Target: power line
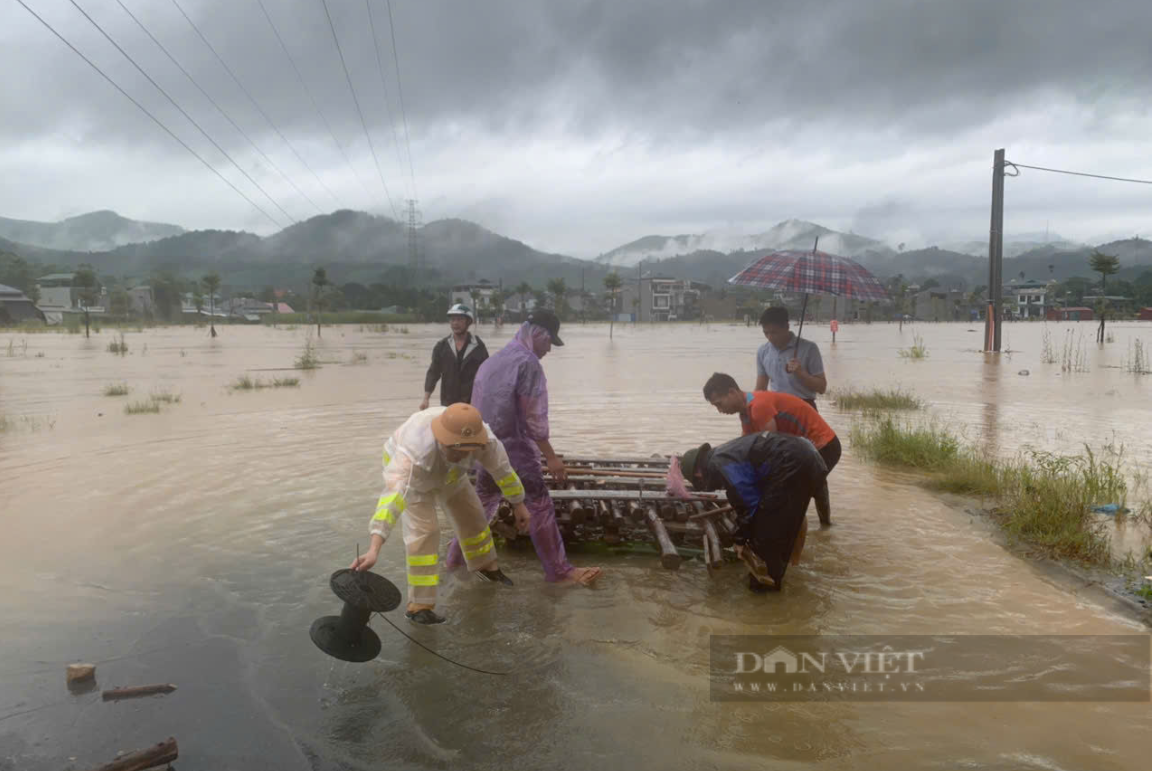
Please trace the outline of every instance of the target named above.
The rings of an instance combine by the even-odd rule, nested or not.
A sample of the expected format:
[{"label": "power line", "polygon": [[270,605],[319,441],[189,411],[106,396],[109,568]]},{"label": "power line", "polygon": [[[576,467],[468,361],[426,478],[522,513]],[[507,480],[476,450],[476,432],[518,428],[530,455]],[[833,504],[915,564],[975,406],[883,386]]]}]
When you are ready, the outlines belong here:
[{"label": "power line", "polygon": [[416,189],[407,119],[404,105],[400,70],[392,14],[391,0],[387,0],[389,23],[393,54],[396,70],[399,99],[404,128],[406,145],[408,152],[411,181],[414,199],[418,197]]},{"label": "power line", "polygon": [[223,175],[124,89],[112,79],[62,35],[34,11],[22,0],[15,0],[27,11],[115,88],[206,167],[223,181],[251,205],[278,227],[282,227],[281,223],[255,202]]},{"label": "power line", "polygon": [[305,91],[315,111],[324,124],[333,142],[341,154],[346,164],[356,180],[364,190],[366,194],[371,195],[350,160],[344,148],[337,139],[330,123],[321,110],[288,48],[284,42],[262,0],[256,0],[271,28],[281,48],[285,54]]},{"label": "power line", "polygon": [[1126,178],[1073,171],[1049,168],[1020,164],[1009,161],[1005,161],[1006,166],[1010,165],[1014,167],[1056,173],[1094,178],[1116,181],[1152,185],[1152,180]]},{"label": "power line", "polygon": [[378,174],[394,217],[400,219],[395,206],[392,200],[381,170],[377,154],[354,88],[350,76],[327,4],[327,0],[321,0],[338,53],[347,82],[355,104],[358,115],[372,154]]},{"label": "power line", "polygon": [[291,151],[300,162],[333,199],[340,203],[339,199],[328,187],[297,151],[290,141],[283,134],[251,94],[244,86],[193,21],[184,11],[177,0],[172,0],[173,4],[212,53],[216,59],[269,125]]},{"label": "power line", "polygon": [[[371,0],[365,0],[370,26],[370,30],[380,77],[382,89],[384,96],[385,109],[393,138],[399,167],[402,168],[403,162],[394,120],[391,113],[391,107],[386,84],[386,78],[380,55],[377,36],[375,30],[371,4]],[[412,195],[415,196],[415,190]]]},{"label": "power line", "polygon": [[177,108],[186,119],[190,122],[255,186],[259,189],[287,219],[294,223],[295,219],[253,178],[194,120],[125,50],[78,4],[77,0],[68,0],[139,72]]},{"label": "power line", "polygon": [[125,12],[145,33],[213,106],[248,142],[259,155],[301,196],[318,211],[322,213],[321,208],[291,180],[255,143],[249,136],[206,91],[165,47],[130,10],[121,0],[115,0]]}]

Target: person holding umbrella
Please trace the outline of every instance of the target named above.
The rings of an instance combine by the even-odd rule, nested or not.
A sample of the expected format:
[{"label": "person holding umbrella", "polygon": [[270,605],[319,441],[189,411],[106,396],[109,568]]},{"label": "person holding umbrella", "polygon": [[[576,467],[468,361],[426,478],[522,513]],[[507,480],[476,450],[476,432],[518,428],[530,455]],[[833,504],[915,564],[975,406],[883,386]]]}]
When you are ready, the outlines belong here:
[{"label": "person holding umbrella", "polygon": [[864,268],[851,259],[817,251],[818,239],[811,252],[788,250],[773,252],[755,259],[736,275],[729,279],[730,284],[765,290],[798,293],[804,296],[798,333],[794,335],[789,329],[787,309],[783,308],[767,308],[761,316],[760,323],[768,342],[757,352],[757,390],[770,390],[788,393],[803,399],[815,408],[815,394],[826,392],[827,382],[818,348],[808,340],[802,340],[804,318],[809,294],[826,294],[858,301],[884,300],[887,296],[881,283]]},{"label": "person holding umbrella", "polygon": [[827,381],[820,351],[816,343],[809,339],[800,339],[789,329],[789,314],[785,307],[771,307],[764,310],[760,318],[760,324],[767,342],[759,348],[756,355],[757,369],[756,392],[769,390],[789,394],[803,400],[813,408],[817,409],[815,395],[827,392]]}]

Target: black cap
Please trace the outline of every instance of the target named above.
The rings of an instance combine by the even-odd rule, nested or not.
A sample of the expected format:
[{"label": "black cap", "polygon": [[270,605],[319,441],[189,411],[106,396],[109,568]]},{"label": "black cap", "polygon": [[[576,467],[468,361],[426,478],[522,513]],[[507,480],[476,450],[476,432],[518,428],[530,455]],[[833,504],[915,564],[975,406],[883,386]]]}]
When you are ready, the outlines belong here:
[{"label": "black cap", "polygon": [[563,341],[559,338],[558,332],[560,325],[560,321],[554,312],[548,309],[537,309],[529,313],[527,320],[530,323],[541,327],[548,331],[553,345],[560,347],[564,346]]}]

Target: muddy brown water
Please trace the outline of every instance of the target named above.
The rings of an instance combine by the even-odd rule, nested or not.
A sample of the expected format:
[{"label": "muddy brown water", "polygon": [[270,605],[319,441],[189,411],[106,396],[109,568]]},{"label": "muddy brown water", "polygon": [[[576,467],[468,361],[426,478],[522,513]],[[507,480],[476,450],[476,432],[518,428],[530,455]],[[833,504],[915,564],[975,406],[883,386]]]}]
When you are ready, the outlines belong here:
[{"label": "muddy brown water", "polygon": [[[107,352],[112,335],[0,334],[0,496],[4,529],[0,542],[0,769],[84,768],[173,735],[181,742],[180,769],[565,768],[818,768],[1145,769],[1152,744],[1152,707],[1147,703],[716,703],[708,699],[708,640],[710,634],[1144,634],[1148,631],[1114,605],[1009,552],[963,502],[926,493],[912,477],[863,464],[848,450],[831,478],[835,527],[811,532],[805,558],[780,596],[751,596],[735,565],[710,578],[697,561],[669,573],[648,556],[573,556],[578,564],[604,564],[607,573],[594,591],[547,587],[532,553],[507,552],[502,559],[517,586],[503,590],[450,574],[441,586],[449,625],[412,631],[397,611],[390,616],[446,655],[511,676],[470,674],[434,659],[376,619],[384,651],[370,665],[345,664],[323,656],[307,638],[312,619],[339,610],[326,576],[352,561],[379,492],[379,453],[384,436],[418,406],[427,356],[441,327],[414,325],[381,333],[354,326],[325,328],[316,348],[325,366],[313,372],[287,372],[305,341],[306,330],[223,326],[216,341],[190,327],[126,332],[127,357]],[[1042,362],[1042,324],[1010,324],[1004,337],[1012,355],[984,357],[979,325],[843,325],[833,347],[826,326],[805,328],[823,349],[831,385],[900,385],[930,401],[934,416],[1004,456],[1028,446],[1075,453],[1081,442],[1123,444],[1135,469],[1152,462],[1152,382],[1122,369],[1137,337],[1152,344],[1152,326],[1114,324],[1115,343],[1096,348],[1091,324],[1047,325],[1058,354],[1067,334],[1083,339],[1085,373]],[[711,371],[728,371],[751,388],[759,329],[733,325],[631,326],[567,325],[567,346],[547,356],[554,443],[566,453],[648,454],[736,436],[739,426],[704,403],[700,388]],[[100,688],[169,681],[180,688],[171,696],[113,704],[65,691],[64,665],[73,660],[97,661]],[[299,376],[299,388],[233,392],[227,386],[245,372],[254,377]],[[125,415],[123,406],[158,390],[181,396],[158,414]],[[398,537],[387,545],[377,571],[403,584],[403,551]],[[825,401],[821,410],[844,436],[853,418]],[[917,332],[930,352],[923,362],[900,359]],[[122,381],[132,389],[127,397],[104,397],[103,387]],[[494,350],[512,331],[479,329]],[[1138,549],[1144,534],[1121,534]]]}]

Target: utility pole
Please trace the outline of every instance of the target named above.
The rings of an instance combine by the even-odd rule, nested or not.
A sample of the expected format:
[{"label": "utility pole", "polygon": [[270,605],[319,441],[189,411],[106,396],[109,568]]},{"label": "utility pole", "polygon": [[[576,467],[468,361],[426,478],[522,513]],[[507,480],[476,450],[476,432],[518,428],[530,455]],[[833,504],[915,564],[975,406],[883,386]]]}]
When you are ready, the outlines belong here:
[{"label": "utility pole", "polygon": [[421,267],[420,253],[418,237],[419,215],[416,206],[417,200],[408,198],[408,236],[409,266],[414,286],[417,281]]},{"label": "utility pole", "polygon": [[637,300],[636,323],[639,323],[642,319],[643,300],[642,297],[642,260],[638,264],[637,295]]},{"label": "utility pole", "polygon": [[582,325],[586,323],[585,314],[586,297],[585,284],[585,269],[581,268],[581,292],[580,296],[581,306],[581,321]]},{"label": "utility pole", "polygon": [[989,248],[989,298],[986,319],[985,352],[1000,352],[1002,339],[1002,270],[1003,248],[1003,220],[1005,149],[995,150],[992,184],[991,222]]}]

